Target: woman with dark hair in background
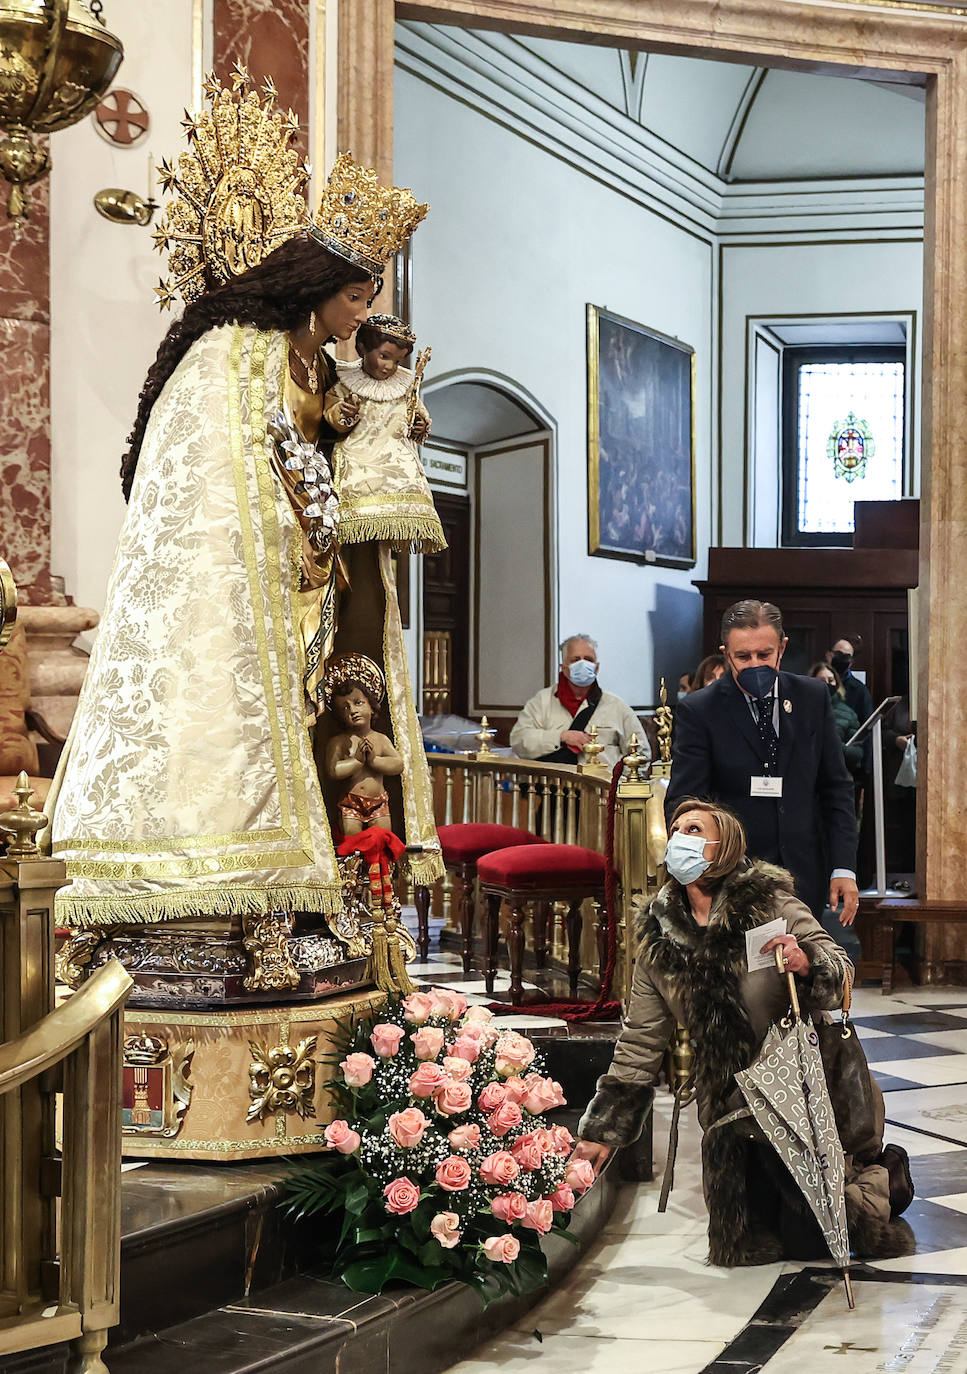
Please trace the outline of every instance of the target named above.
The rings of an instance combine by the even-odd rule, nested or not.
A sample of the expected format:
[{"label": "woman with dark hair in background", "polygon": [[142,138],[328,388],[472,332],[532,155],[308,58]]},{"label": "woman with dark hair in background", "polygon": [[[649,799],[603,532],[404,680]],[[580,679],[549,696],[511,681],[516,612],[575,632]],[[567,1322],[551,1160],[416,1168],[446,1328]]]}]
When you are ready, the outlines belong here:
[{"label": "woman with dark hair in background", "polygon": [[694,692],[702,689],[720,678],[725,672],[725,659],[721,653],[714,653],[707,656],[700,662],[693,675],[690,691]]},{"label": "woman with dark hair in background", "polygon": [[810,668],[808,676],[818,678],[826,683],[830,691],[831,707],[837,730],[840,736],[846,765],[854,779],[861,777],[863,772],[864,750],[862,743],[846,744],[859,728],[860,722],[854,710],[847,704],[840,674],[829,664],[820,660]]}]

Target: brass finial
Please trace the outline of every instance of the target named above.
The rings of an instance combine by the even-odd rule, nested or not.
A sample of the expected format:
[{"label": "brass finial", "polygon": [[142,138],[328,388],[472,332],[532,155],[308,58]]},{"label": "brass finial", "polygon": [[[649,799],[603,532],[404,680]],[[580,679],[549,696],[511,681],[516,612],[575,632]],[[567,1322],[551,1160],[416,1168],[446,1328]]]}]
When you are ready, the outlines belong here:
[{"label": "brass finial", "polygon": [[658,736],[660,759],[663,764],[671,761],[672,710],[667,704],[667,694],[665,678],[663,676],[660,680],[660,705],[656,712],[656,722]]},{"label": "brass finial", "polygon": [[598,727],[593,724],[588,727],[589,742],[585,745],[583,752],[586,761],[578,764],[578,771],[583,774],[595,774],[601,776],[610,776],[610,771],[600,758],[606,748],[598,741]]},{"label": "brass finial", "polygon": [[481,720],[481,730],[473,737],[479,742],[475,757],[478,760],[485,760],[498,757],[490,747],[490,739],[496,732],[489,727],[488,719],[485,714]]},{"label": "brass finial", "polygon": [[642,781],[640,770],[648,764],[648,758],[638,752],[639,740],[637,733],[632,733],[629,742],[629,753],[623,758],[624,768],[624,776],[626,781]]},{"label": "brass finial", "polygon": [[13,837],[7,847],[7,858],[18,859],[40,856],[34,836],[48,825],[47,817],[30,806],[29,800],[34,794],[26,773],[22,770],[18,776],[14,794],[20,801],[15,809],[0,813],[0,833]]}]

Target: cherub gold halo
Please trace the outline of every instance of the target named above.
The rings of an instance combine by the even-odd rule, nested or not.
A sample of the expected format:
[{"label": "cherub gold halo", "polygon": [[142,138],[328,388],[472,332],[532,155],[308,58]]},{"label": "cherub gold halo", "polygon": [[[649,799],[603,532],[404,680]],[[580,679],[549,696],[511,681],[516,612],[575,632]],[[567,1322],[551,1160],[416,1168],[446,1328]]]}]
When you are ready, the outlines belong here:
[{"label": "cherub gold halo", "polygon": [[341,689],[351,682],[361,682],[379,706],[385,697],[385,679],[379,667],[372,659],[360,653],[345,653],[334,658],[327,668],[324,680],[323,691],[327,708],[331,709],[333,696],[344,694]]}]

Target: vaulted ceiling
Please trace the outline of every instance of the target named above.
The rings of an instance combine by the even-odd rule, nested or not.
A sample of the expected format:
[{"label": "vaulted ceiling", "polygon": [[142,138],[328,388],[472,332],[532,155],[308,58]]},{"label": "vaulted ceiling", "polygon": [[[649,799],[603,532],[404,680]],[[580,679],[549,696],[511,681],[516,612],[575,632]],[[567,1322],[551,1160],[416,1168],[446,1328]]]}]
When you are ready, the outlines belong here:
[{"label": "vaulted ceiling", "polygon": [[612,48],[518,36],[515,40],[532,53],[714,173],[734,182],[923,174],[924,162],[924,105],[922,88],[846,77],[839,78],[659,54],[631,53]]}]

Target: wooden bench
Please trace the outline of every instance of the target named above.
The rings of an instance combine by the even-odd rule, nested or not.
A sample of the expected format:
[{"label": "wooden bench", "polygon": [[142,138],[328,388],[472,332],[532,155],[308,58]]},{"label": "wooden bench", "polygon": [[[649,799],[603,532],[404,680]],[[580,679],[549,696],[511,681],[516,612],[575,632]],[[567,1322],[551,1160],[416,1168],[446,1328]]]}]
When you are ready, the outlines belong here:
[{"label": "wooden bench", "polygon": [[895,938],[897,926],[907,922],[921,923],[938,922],[957,924],[967,924],[967,901],[939,900],[923,900],[915,898],[885,898],[876,904],[875,911],[882,923],[883,939],[882,988],[883,995],[892,992],[895,960]]}]

